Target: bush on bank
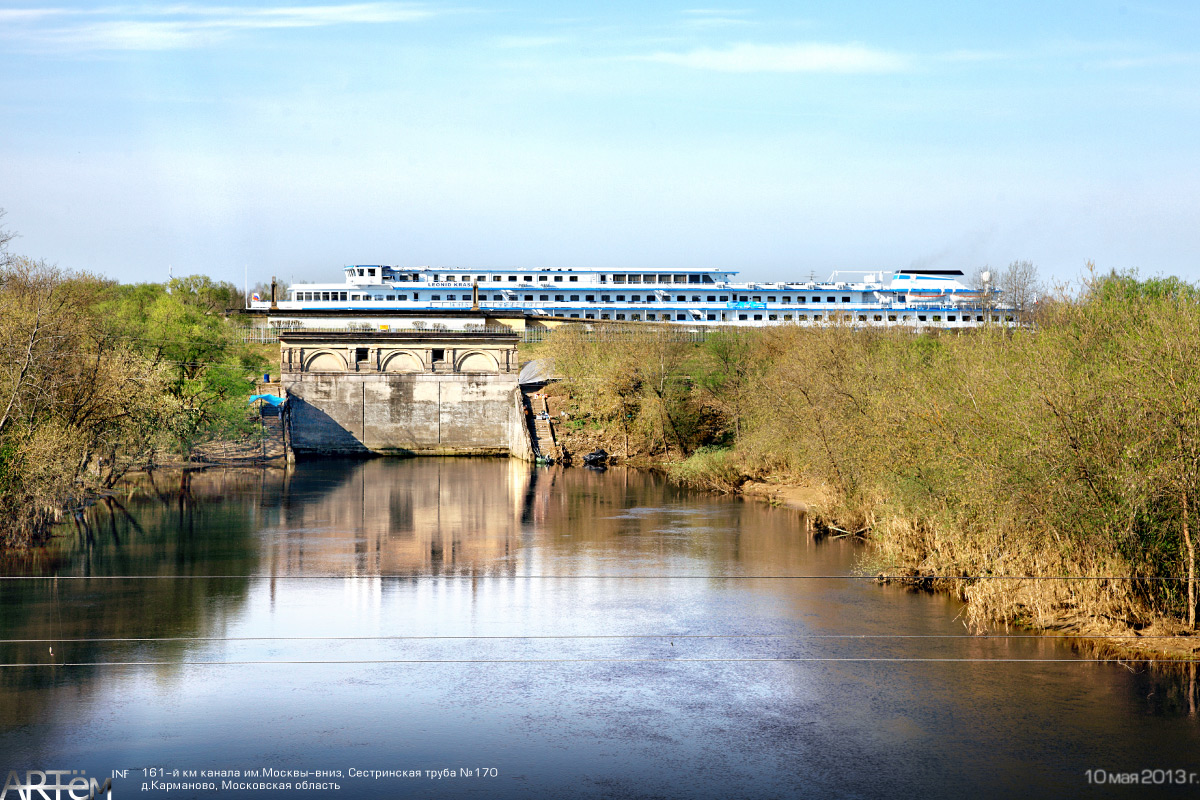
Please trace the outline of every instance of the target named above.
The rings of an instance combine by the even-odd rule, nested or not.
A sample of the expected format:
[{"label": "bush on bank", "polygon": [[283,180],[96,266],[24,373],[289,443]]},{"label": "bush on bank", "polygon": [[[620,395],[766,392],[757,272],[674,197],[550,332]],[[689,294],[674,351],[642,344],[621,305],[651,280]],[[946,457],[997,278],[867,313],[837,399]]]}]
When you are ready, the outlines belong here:
[{"label": "bush on bank", "polygon": [[747,476],[770,475],[828,486],[838,501],[824,512],[851,530],[868,526],[878,562],[888,571],[938,575],[1129,576],[1137,580],[955,581],[975,620],[1002,619],[1047,624],[1073,615],[1138,624],[1163,614],[1195,625],[1196,500],[1200,475],[1200,291],[1182,281],[1113,274],[1091,280],[1080,296],[1042,302],[1030,326],[1015,330],[998,327],[958,333],[874,329],[777,327],[717,332],[701,343],[653,325],[598,336],[563,328],[546,343],[574,400],[576,415],[604,424],[618,453],[671,460],[670,474],[684,484],[732,491]]},{"label": "bush on bank", "polygon": [[9,254],[4,247],[10,237],[0,230],[0,341],[5,353],[0,366],[0,547],[26,544],[37,539],[62,512],[112,483],[131,468],[146,465],[162,452],[185,456],[199,439],[246,425],[246,398],[266,360],[246,347],[221,315],[237,290],[204,278],[178,279],[169,283],[126,286],[88,274],[67,272],[37,261]]}]

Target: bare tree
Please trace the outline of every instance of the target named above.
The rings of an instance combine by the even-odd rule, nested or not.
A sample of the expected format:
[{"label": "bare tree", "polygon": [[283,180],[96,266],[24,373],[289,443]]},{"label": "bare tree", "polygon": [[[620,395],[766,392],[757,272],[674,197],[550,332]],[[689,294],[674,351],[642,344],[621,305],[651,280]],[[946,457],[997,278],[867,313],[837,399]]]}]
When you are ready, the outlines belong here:
[{"label": "bare tree", "polygon": [[1018,320],[1023,323],[1031,321],[1036,304],[1044,291],[1036,266],[1029,260],[1014,261],[995,277],[996,285],[1001,291],[1001,300],[1005,306],[1013,309]]},{"label": "bare tree", "polygon": [[[12,257],[8,250],[8,244],[15,238],[15,234],[7,230],[0,226],[0,268],[7,267],[10,263]],[[0,208],[0,221],[5,216],[6,212],[3,208]]]}]

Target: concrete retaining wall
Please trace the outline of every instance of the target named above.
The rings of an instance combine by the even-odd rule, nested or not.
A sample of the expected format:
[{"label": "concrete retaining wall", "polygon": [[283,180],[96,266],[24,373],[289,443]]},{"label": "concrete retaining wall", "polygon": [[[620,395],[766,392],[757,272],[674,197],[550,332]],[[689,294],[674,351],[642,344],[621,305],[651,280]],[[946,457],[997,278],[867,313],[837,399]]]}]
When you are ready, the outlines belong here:
[{"label": "concrete retaining wall", "polygon": [[296,456],[335,454],[458,455],[509,455],[530,460],[532,456],[515,374],[345,373],[341,374],[297,373],[285,376],[282,387],[288,397],[290,446]]}]

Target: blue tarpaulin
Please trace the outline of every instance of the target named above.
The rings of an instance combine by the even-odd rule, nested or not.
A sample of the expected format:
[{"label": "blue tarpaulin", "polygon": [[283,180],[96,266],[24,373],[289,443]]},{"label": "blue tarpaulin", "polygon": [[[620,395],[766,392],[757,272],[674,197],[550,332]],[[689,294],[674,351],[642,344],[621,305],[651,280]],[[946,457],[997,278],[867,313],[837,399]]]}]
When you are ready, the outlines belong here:
[{"label": "blue tarpaulin", "polygon": [[273,394],[258,394],[250,397],[248,402],[252,403],[256,400],[263,400],[275,407],[281,406],[285,403],[285,399]]}]

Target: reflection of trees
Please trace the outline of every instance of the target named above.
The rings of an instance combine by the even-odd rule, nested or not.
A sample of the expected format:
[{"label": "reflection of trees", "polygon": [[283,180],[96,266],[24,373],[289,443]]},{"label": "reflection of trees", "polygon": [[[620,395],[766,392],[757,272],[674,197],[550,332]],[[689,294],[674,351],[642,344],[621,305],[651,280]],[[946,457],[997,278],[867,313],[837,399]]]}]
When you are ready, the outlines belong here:
[{"label": "reflection of trees", "polygon": [[[70,524],[61,526],[47,546],[0,555],[0,573],[7,575],[54,575],[70,577],[32,581],[0,581],[0,639],[54,639],[52,657],[49,642],[0,644],[0,659],[5,663],[50,663],[126,660],[170,660],[182,657],[190,645],[184,642],[136,643],[67,642],[71,639],[220,636],[227,618],[242,608],[250,582],[246,577],[116,580],[98,578],[115,575],[252,575],[259,569],[256,513],[263,504],[277,503],[283,473],[278,470],[212,470],[195,473],[167,473],[133,476],[124,488],[130,493],[97,504]],[[0,670],[0,727],[39,718],[36,709],[54,704],[52,686],[90,686],[94,669],[38,667]],[[80,580],[73,576],[97,576],[98,580]]]}]

